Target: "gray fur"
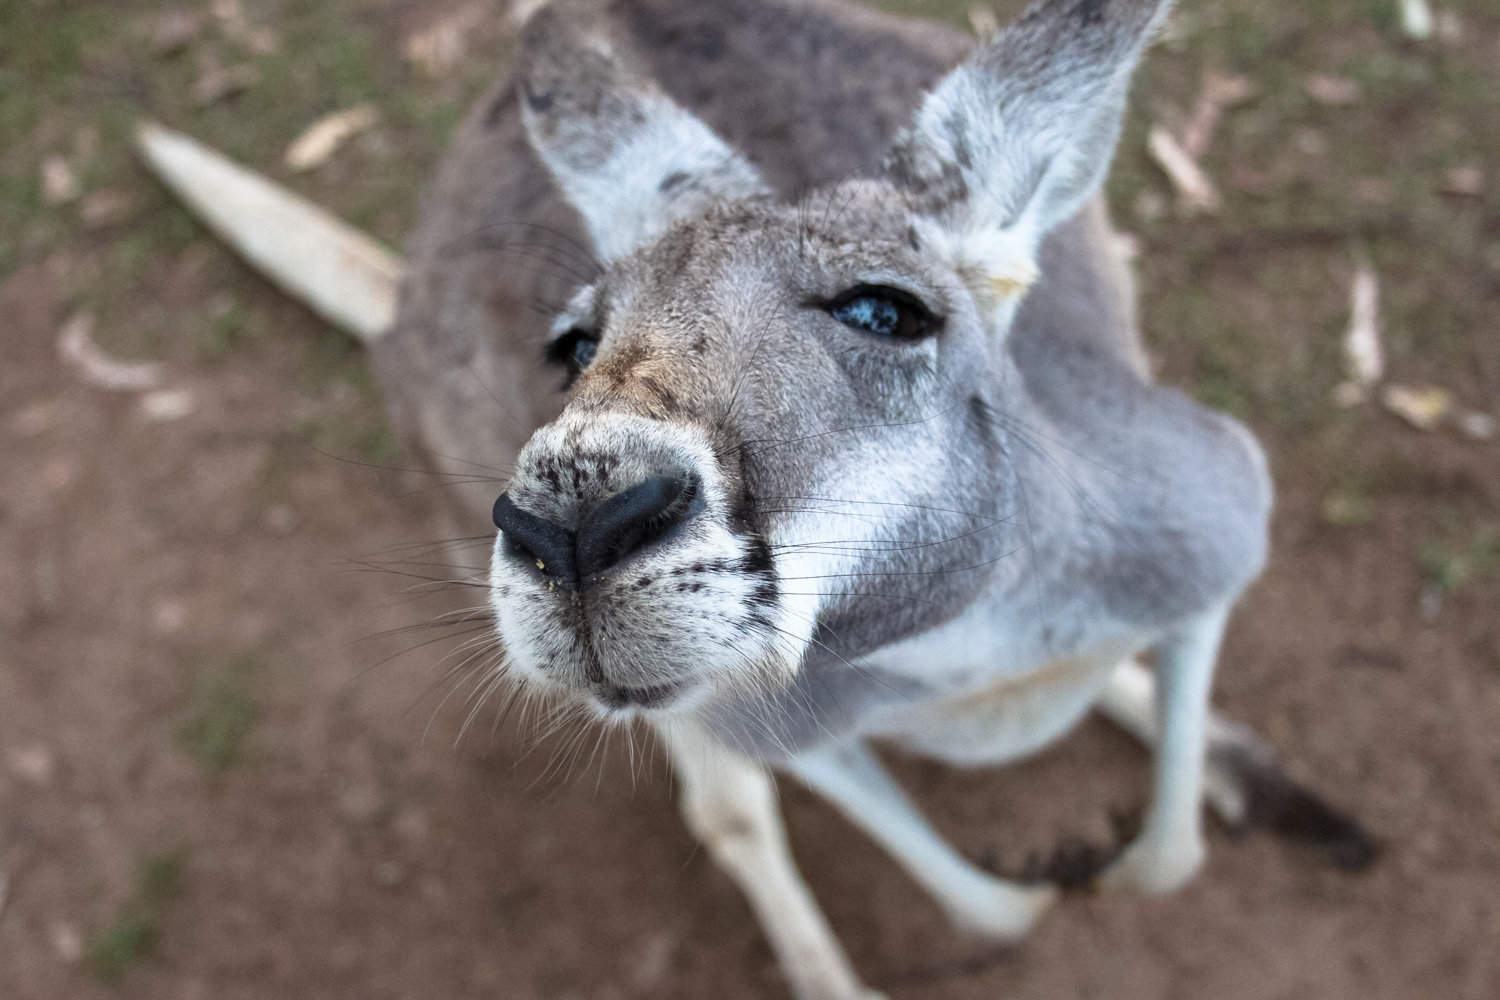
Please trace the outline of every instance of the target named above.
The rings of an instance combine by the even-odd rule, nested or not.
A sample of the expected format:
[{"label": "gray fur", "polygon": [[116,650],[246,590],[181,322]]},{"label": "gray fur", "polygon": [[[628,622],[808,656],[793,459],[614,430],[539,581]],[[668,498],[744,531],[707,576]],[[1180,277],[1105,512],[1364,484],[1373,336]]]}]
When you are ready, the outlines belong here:
[{"label": "gray fur", "polygon": [[[467,122],[428,199],[395,332],[372,346],[398,421],[432,469],[463,475],[470,461],[514,468],[506,487],[515,506],[570,531],[608,498],[650,478],[690,472],[702,483],[695,517],[579,590],[555,590],[544,569],[497,545],[490,578],[497,623],[515,681],[585,702],[615,722],[638,714],[610,704],[620,689],[674,689],[650,721],[699,726],[715,741],[861,797],[820,754],[870,735],[962,763],[1011,759],[1058,737],[1099,698],[1114,664],[1156,646],[1187,680],[1167,692],[1169,756],[1157,787],[1199,781],[1192,751],[1225,612],[1263,565],[1271,492],[1261,452],[1244,428],[1148,378],[1128,278],[1097,198],[1118,134],[1130,73],[1169,3],[1152,0],[1060,0],[1039,4],[957,70],[971,43],[954,34],[833,2],[558,0],[527,29],[517,77],[493,88]],[[852,286],[899,286],[942,319],[938,336],[911,342],[882,340],[837,322],[826,305]],[[1197,862],[1180,795],[1157,816],[1129,869],[1157,889],[1179,884]],[[567,394],[542,359],[543,345],[575,328],[599,334],[598,356]],[[1035,905],[1008,886],[982,925],[1019,931]],[[486,512],[492,494],[455,497],[472,523]],[[938,891],[977,879],[939,861]],[[921,860],[935,852],[900,835],[892,842]]]},{"label": "gray fur", "polygon": [[[713,474],[709,514],[692,525],[695,548],[644,553],[631,576],[570,601],[535,594],[536,580],[497,574],[501,612],[536,640],[506,637],[525,679],[572,690],[600,656],[616,682],[641,687],[704,673],[707,689],[692,703],[760,753],[782,752],[860,723],[859,704],[889,702],[892,685],[847,664],[982,608],[995,629],[1018,637],[993,670],[1004,676],[1126,634],[1150,637],[1237,594],[1260,567],[1270,494],[1249,434],[1143,377],[1129,299],[1101,212],[1083,211],[1042,240],[1052,209],[1090,196],[1110,156],[1126,80],[1161,5],[1116,2],[1107,21],[1089,4],[1065,4],[1062,19],[1030,13],[918,105],[919,88],[967,43],[931,33],[832,5],[719,4],[712,11],[642,0],[611,22],[590,2],[555,5],[528,28],[520,79],[493,94],[462,136],[417,244],[400,326],[377,350],[398,410],[414,413],[424,453],[499,464],[520,453],[511,496],[562,523],[658,469],[639,455],[698,451]],[[589,163],[607,175],[610,150],[686,106],[726,138],[814,115],[849,132],[809,146],[751,143],[745,153],[788,201],[732,198],[758,190],[747,169],[676,178],[663,233],[598,274],[574,248],[586,239],[567,206],[536,177],[538,147],[576,205]],[[1059,160],[1070,179],[1089,158],[1088,181],[1060,185],[1017,247],[1026,256],[1038,241],[1040,282],[1011,314],[998,316],[939,244],[1005,238]],[[877,342],[808,307],[874,275],[910,287],[947,319],[942,337],[912,345]],[[537,370],[543,323],[518,301],[535,289],[559,304],[549,326],[601,323],[605,339],[555,432],[519,444],[559,410],[558,375]],[[891,163],[938,162],[955,145],[1005,206],[922,203],[917,172]],[[768,81],[840,73],[861,85],[853,101],[807,83],[801,101],[732,106]],[[502,249],[539,242],[559,267],[536,266],[462,246],[477,221],[495,220]],[[1031,149],[1019,174],[983,167],[998,146],[990,128]],[[785,41],[822,37],[844,68],[788,59]],[[549,482],[542,469],[596,463],[605,454],[616,475]],[[664,181],[695,157],[676,146],[646,158]],[[1030,143],[1059,105],[1083,129]],[[932,694],[975,679],[916,675],[911,688]],[[737,569],[770,544],[776,573]],[[759,583],[775,576],[775,602],[744,604]],[[598,204],[586,205],[594,238],[611,220]],[[609,432],[610,419],[627,413],[644,433]],[[483,384],[518,412],[499,420]],[[786,190],[788,176],[823,182],[809,193]],[[888,153],[904,107],[918,116]],[[507,168],[478,171],[474,158],[487,154]],[[946,133],[928,136],[936,107]],[[879,75],[862,63],[882,48]],[[954,94],[1001,102],[968,106]],[[874,179],[835,180],[837,170]]]}]

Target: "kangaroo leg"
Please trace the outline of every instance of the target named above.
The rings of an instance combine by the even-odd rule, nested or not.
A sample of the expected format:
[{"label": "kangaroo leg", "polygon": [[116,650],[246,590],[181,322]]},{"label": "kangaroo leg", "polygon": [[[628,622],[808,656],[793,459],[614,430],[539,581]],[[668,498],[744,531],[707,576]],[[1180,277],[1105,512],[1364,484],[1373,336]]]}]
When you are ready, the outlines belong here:
[{"label": "kangaroo leg", "polygon": [[[1357,822],[1290,778],[1277,763],[1272,749],[1250,729],[1210,712],[1206,723],[1207,744],[1203,778],[1203,798],[1225,824],[1236,833],[1262,826],[1288,838],[1315,842],[1326,849],[1337,866],[1354,870],[1370,863],[1377,852],[1373,842]],[[1096,707],[1103,715],[1152,749],[1161,741],[1156,705],[1156,679],[1152,672],[1132,659],[1118,665]]]},{"label": "kangaroo leg", "polygon": [[1108,888],[1132,888],[1152,894],[1164,894],[1180,888],[1196,872],[1204,856],[1200,806],[1203,790],[1209,714],[1209,693],[1220,641],[1227,618],[1227,607],[1203,615],[1163,641],[1159,648],[1155,706],[1160,730],[1154,753],[1153,791],[1139,836],[1101,878]]},{"label": "kangaroo leg", "polygon": [[[1203,795],[1208,804],[1226,825],[1238,829],[1246,826],[1248,803],[1242,773],[1226,765],[1227,759],[1234,751],[1269,758],[1269,749],[1250,731],[1210,712],[1206,722],[1208,748],[1203,777]],[[1099,712],[1150,749],[1159,745],[1161,736],[1156,704],[1156,678],[1148,668],[1132,659],[1121,662],[1116,668],[1096,707]]]},{"label": "kangaroo leg", "polygon": [[692,726],[676,723],[658,728],[668,748],[680,785],[680,807],[687,825],[744,892],[774,950],[798,1000],[881,1000],[880,994],[864,989],[858,982],[843,951],[794,864],[789,850],[770,775],[763,767],[719,745]]},{"label": "kangaroo leg", "polygon": [[887,851],[943,906],[956,926],[990,936],[1011,939],[1022,936],[1055,899],[1058,891],[1050,886],[1025,886],[996,878],[967,862],[931,828],[865,745],[855,742],[802,753],[789,766],[789,771],[829,801]]}]

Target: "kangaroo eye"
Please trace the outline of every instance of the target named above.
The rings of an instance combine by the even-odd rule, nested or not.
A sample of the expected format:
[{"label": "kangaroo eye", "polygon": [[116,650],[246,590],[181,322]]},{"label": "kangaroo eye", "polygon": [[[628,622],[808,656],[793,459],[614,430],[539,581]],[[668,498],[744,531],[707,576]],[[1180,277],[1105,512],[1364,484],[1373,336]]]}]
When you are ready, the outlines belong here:
[{"label": "kangaroo eye", "polygon": [[580,328],[574,328],[547,345],[545,354],[548,362],[562,366],[567,370],[568,376],[563,388],[569,388],[577,378],[593,361],[597,352],[598,342],[597,334]]},{"label": "kangaroo eye", "polygon": [[907,340],[921,339],[936,332],[937,323],[929,310],[912,295],[899,289],[882,286],[858,286],[845,292],[833,300],[828,307],[830,315],[844,325],[876,336]]}]

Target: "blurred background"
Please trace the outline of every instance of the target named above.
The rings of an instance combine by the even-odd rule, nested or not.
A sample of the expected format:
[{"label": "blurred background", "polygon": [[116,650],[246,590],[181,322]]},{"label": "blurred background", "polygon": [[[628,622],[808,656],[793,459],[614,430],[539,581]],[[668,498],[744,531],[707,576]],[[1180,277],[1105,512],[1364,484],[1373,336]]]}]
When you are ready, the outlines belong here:
[{"label": "blurred background", "polygon": [[[359,348],[247,270],[140,168],[130,148],[133,122],[149,115],[231,154],[399,248],[448,135],[505,61],[514,12],[504,0],[0,1],[0,998],[747,998],[785,995],[774,961],[740,895],[680,826],[660,759],[633,759],[622,738],[529,737],[481,712],[463,735],[471,691],[445,675],[463,630],[415,628],[458,600],[401,574],[441,577],[436,487],[406,466]],[[820,802],[787,788],[786,811],[800,863],[865,978],[904,998],[1474,998],[1500,997],[1500,298],[1500,11],[1491,0],[1187,1],[1143,72],[1108,194],[1141,278],[1144,323],[1160,377],[1245,420],[1268,446],[1280,494],[1271,566],[1231,626],[1218,683],[1220,704],[1275,742],[1294,773],[1362,817],[1386,848],[1373,870],[1351,876],[1314,853],[1257,835],[1237,842],[1216,830],[1204,874],[1174,899],[1071,898],[1018,948],[957,937],[918,889]],[[958,773],[911,760],[897,766],[937,824],[970,856],[1009,867],[1144,801],[1145,756],[1123,736],[1094,723],[1041,758],[1004,771]],[[887,3],[981,33],[1020,5]]]}]

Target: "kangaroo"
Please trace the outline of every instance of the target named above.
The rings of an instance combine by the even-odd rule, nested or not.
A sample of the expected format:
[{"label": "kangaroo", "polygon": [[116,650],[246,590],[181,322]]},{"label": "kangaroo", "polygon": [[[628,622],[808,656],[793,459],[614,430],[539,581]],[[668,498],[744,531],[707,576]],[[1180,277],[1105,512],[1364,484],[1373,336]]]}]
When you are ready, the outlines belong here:
[{"label": "kangaroo", "polygon": [[[1353,867],[1374,850],[1359,827],[1286,778],[1256,736],[1210,713],[1210,687],[1228,614],[1265,563],[1272,488],[1262,451],[1244,426],[1150,380],[1131,287],[1098,194],[1118,140],[1130,79],[1171,0],[1042,0],[987,42],[833,0],[554,0],[525,24],[512,74],[480,99],[440,171],[413,239],[393,327],[369,343],[396,424],[427,467],[467,479],[470,460],[514,467],[492,508],[455,493],[456,516],[497,526],[487,591],[508,683],[588,707],[607,726],[645,721],[670,750],[685,822],[748,897],[799,999],[876,997],[861,984],[793,863],[775,800],[773,770],[805,783],[883,847],[965,929],[1005,940],[1022,936],[1059,897],[1059,879],[1031,884],[990,874],[960,856],[925,822],[869,749],[874,741],[967,767],[1017,760],[1058,740],[1092,709],[1120,724],[1154,751],[1153,789],[1137,836],[1095,876],[1098,886],[1167,894],[1190,879],[1203,860],[1202,801],[1232,825],[1262,823],[1327,842]],[[390,304],[373,301],[360,330],[382,325]]]}]

